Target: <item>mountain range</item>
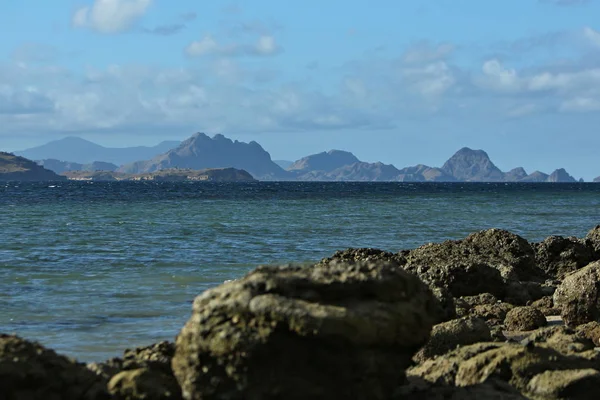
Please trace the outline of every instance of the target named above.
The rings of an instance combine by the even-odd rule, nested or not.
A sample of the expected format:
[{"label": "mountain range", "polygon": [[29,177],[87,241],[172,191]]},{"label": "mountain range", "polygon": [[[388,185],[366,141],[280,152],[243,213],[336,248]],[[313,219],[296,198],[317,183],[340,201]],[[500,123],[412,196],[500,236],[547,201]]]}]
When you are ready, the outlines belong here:
[{"label": "mountain range", "polygon": [[[521,166],[504,173],[493,163],[486,152],[465,147],[458,151],[440,167],[433,167],[421,164],[400,169],[380,162],[370,163],[359,160],[354,154],[346,151],[332,150],[311,155],[296,161],[273,161],[269,153],[254,141],[247,143],[229,139],[220,134],[210,137],[203,133],[197,133],[183,142],[163,142],[156,146],[115,149],[106,148],[79,138],[67,138],[17,153],[46,157],[35,157],[40,164],[59,173],[70,171],[91,171],[104,168],[124,174],[141,174],[176,168],[195,170],[217,168],[233,168],[246,170],[258,180],[305,181],[387,181],[410,182],[577,182],[562,167],[549,174],[538,171],[528,174]],[[115,168],[118,163],[104,164],[99,162],[102,151],[112,154],[112,161],[117,153],[123,162],[119,168]],[[97,162],[73,163],[73,159],[63,158],[68,151],[61,147],[67,145],[69,154],[78,154],[79,160],[92,159]],[[162,148],[163,152],[135,160],[130,159],[141,151],[145,154],[156,153]]]},{"label": "mountain range", "polygon": [[139,160],[152,158],[169,150],[179,145],[179,141],[164,141],[153,147],[139,146],[135,147],[115,148],[110,148],[102,146],[78,137],[67,137],[40,146],[21,151],[14,152],[14,154],[20,156],[33,160],[40,160],[53,159],[81,164],[88,164],[99,161],[120,165]]}]

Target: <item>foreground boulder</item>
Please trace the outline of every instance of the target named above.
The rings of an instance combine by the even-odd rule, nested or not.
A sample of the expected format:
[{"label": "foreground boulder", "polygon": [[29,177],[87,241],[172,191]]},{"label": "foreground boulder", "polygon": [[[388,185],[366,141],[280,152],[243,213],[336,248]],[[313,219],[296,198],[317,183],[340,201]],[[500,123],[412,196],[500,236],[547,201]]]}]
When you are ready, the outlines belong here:
[{"label": "foreground boulder", "polygon": [[77,400],[94,400],[109,399],[110,396],[106,389],[106,381],[88,369],[84,365],[57,354],[53,350],[49,350],[37,343],[28,341],[15,336],[0,334],[0,399],[17,399],[38,400],[54,399]]},{"label": "foreground boulder", "polygon": [[559,308],[564,322],[570,326],[577,326],[589,322],[598,321],[600,317],[600,262],[595,262],[583,268],[566,276],[563,281],[558,287],[553,298],[555,307]]},{"label": "foreground boulder", "polygon": [[566,238],[559,236],[550,236],[540,243],[533,245],[536,251],[536,261],[538,266],[550,277],[561,280],[568,274],[581,268],[596,260],[595,253],[593,247],[587,245],[586,240],[582,240],[572,237]]},{"label": "foreground boulder", "polygon": [[242,279],[224,284],[197,297],[194,302],[192,316],[177,337],[173,369],[185,399],[326,399],[341,398],[364,399],[389,399],[396,388],[403,382],[405,369],[410,365],[412,356],[428,340],[434,318],[436,301],[427,287],[414,276],[398,268],[396,264],[383,262],[343,264],[333,263],[308,267],[259,268]]}]

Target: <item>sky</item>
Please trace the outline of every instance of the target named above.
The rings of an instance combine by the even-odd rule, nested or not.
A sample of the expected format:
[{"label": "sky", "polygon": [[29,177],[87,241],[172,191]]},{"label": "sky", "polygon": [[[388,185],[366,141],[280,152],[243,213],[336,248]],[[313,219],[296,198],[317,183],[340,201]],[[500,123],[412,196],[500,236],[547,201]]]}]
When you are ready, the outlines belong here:
[{"label": "sky", "polygon": [[600,0],[305,0],[298,2],[274,0],[230,1],[151,0],[0,0],[0,24],[3,34],[0,44],[0,150],[16,151],[68,136],[78,136],[106,146],[154,145],[164,140],[183,140],[196,132],[219,134],[242,141],[257,140],[276,160],[292,160],[330,149],[350,150],[363,161],[391,163],[399,168],[420,163],[438,167],[462,146],[486,150],[497,166],[506,171],[518,166],[549,173],[561,166],[577,178],[592,179],[600,174]]}]

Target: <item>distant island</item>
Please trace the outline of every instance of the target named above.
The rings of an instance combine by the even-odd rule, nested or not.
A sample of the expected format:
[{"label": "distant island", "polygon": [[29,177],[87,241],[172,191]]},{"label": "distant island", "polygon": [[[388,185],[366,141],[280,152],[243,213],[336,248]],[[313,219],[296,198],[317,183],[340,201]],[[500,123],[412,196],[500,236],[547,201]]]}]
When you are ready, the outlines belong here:
[{"label": "distant island", "polygon": [[17,156],[11,153],[0,152],[0,181],[59,181],[66,180],[67,178],[58,174],[39,165],[34,162],[23,157]]},{"label": "distant island", "polygon": [[[229,139],[221,134],[210,137],[204,133],[199,132],[182,142],[165,142],[153,147],[138,147],[115,149],[106,148],[80,138],[69,137],[17,153],[45,156],[35,161],[41,166],[72,179],[103,180],[162,180],[166,179],[183,180],[208,180],[206,171],[213,169],[232,169],[242,171],[250,175],[253,179],[265,181],[342,181],[365,182],[514,182],[531,183],[580,182],[561,167],[549,174],[539,171],[528,173],[521,166],[506,172],[501,171],[491,160],[486,152],[465,147],[459,150],[440,167],[436,167],[420,164],[399,169],[392,165],[379,162],[372,163],[361,161],[352,153],[340,150],[333,150],[310,155],[294,162],[281,160],[273,161],[270,154],[255,141],[247,143]],[[120,164],[99,158],[104,155],[126,161]],[[141,153],[150,154],[148,158],[132,159]],[[71,154],[84,162],[66,158]],[[248,179],[241,175],[230,179]],[[186,175],[182,171],[198,171]],[[600,182],[600,176],[593,181]]]},{"label": "distant island", "polygon": [[227,182],[250,182],[257,181],[247,171],[230,168],[208,169],[201,170],[178,169],[167,169],[154,172],[135,174],[130,174],[113,171],[70,171],[63,174],[70,180],[91,181],[196,181]]}]

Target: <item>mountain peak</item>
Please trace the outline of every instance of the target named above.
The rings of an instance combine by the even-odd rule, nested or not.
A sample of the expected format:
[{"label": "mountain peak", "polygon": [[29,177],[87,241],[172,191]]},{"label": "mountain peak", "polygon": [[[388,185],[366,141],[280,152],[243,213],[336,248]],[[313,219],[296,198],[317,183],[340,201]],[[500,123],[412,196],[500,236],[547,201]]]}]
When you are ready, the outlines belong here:
[{"label": "mountain peak", "polygon": [[144,173],[173,168],[180,168],[196,170],[214,168],[233,168],[247,170],[254,178],[263,180],[278,179],[289,179],[288,173],[272,161],[270,154],[266,151],[256,142],[247,143],[238,141],[233,141],[221,134],[216,134],[211,138],[203,133],[196,133],[175,148],[150,160],[136,162],[122,167],[119,171],[129,173]]},{"label": "mountain peak", "polygon": [[547,179],[548,182],[562,182],[573,183],[578,181],[573,177],[563,168],[556,169]]},{"label": "mountain peak", "polygon": [[458,151],[442,166],[441,170],[461,181],[470,181],[474,182],[479,181],[503,181],[504,174],[493,163],[486,152],[482,150],[474,150],[467,147],[464,147]]},{"label": "mountain peak", "polygon": [[300,174],[310,171],[320,171],[331,172],[339,168],[360,162],[360,160],[350,152],[338,150],[329,150],[331,151],[314,154],[303,158],[293,163],[288,169],[289,171],[293,171]]}]

